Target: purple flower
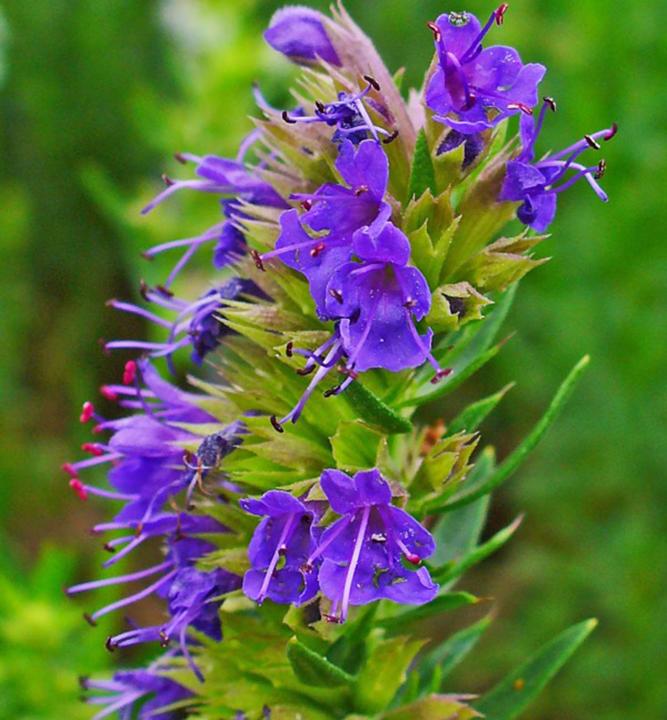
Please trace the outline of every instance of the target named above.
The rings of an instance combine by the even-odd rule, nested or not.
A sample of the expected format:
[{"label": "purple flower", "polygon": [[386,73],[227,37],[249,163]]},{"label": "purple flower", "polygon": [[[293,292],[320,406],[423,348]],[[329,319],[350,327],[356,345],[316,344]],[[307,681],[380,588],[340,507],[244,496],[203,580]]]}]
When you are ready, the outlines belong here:
[{"label": "purple flower", "polygon": [[606,164],[604,159],[592,166],[582,165],[577,159],[588,149],[600,150],[598,139],[609,140],[618,132],[616,126],[586,136],[578,142],[557,153],[549,154],[538,162],[534,162],[536,141],[542,128],[547,108],[555,110],[555,102],[550,98],[546,98],[535,123],[532,118],[522,118],[521,125],[522,150],[517,159],[509,162],[499,199],[503,201],[522,202],[516,213],[521,222],[539,232],[544,232],[555,218],[558,195],[584,178],[601,200],[607,203],[608,197],[598,182],[605,172]]},{"label": "purple flower", "polygon": [[353,478],[338,470],[323,471],[320,482],[333,510],[343,516],[323,532],[316,553],[324,558],[319,573],[319,581],[322,592],[334,603],[333,615],[338,622],[346,621],[350,605],[362,605],[381,599],[388,599],[401,604],[425,604],[435,597],[438,587],[432,580],[427,569],[418,565],[435,551],[435,543],[429,532],[406,512],[391,505],[391,488],[376,469],[356,473]]},{"label": "purple flower", "polygon": [[294,62],[301,63],[308,63],[321,59],[333,65],[340,66],[340,59],[325,29],[326,18],[321,13],[302,6],[280,8],[272,17],[269,28],[264,32],[264,38],[270,46],[287,57]]},{"label": "purple flower", "polygon": [[243,590],[246,595],[260,604],[267,598],[277,603],[286,604],[292,603],[300,605],[311,599],[319,591],[316,576],[309,564],[309,559],[315,548],[315,542],[312,526],[315,515],[313,510],[287,492],[272,489],[258,499],[245,499],[240,501],[241,507],[248,513],[264,517],[255,530],[248,551],[251,569],[246,572],[243,582]]},{"label": "purple flower", "polygon": [[93,720],[101,720],[116,714],[122,720],[130,720],[135,717],[141,720],[175,720],[181,716],[180,711],[158,712],[160,708],[166,707],[180,701],[193,697],[193,693],[174,681],[158,673],[169,668],[169,661],[175,656],[168,655],[154,663],[147,670],[124,670],[116,672],[111,680],[93,680],[86,678],[80,679],[83,689],[91,691],[99,691],[106,694],[91,694],[86,699],[88,703],[105,707],[94,716]]},{"label": "purple flower", "polygon": [[475,134],[494,126],[507,117],[520,111],[530,114],[537,101],[537,87],[547,70],[540,64],[523,64],[517,51],[511,47],[495,46],[483,49],[481,42],[494,24],[501,24],[508,5],[504,4],[493,12],[483,28],[475,16],[467,12],[443,14],[430,26],[434,33],[439,64],[426,89],[426,103],[436,114],[434,118],[463,134]]},{"label": "purple flower", "polygon": [[[388,180],[388,160],[381,146],[373,140],[365,140],[356,147],[349,139],[342,144],[335,166],[348,186],[328,183],[319,188],[313,195],[294,195],[308,210],[300,217],[295,209],[281,215],[281,232],[274,250],[262,255],[259,262],[278,256],[285,264],[301,272],[308,278],[311,292],[320,316],[327,319],[326,298],[326,286],[331,275],[336,268],[350,259],[352,251],[352,236],[359,228],[370,227],[372,232],[379,232],[391,215],[391,207],[384,201]],[[315,235],[310,235],[306,228],[314,231]]]},{"label": "purple flower", "polygon": [[242,210],[242,203],[278,208],[289,208],[285,201],[269,183],[262,179],[260,167],[251,167],[244,162],[244,157],[258,137],[258,132],[254,131],[243,141],[239,154],[235,160],[210,155],[202,157],[187,153],[180,153],[176,156],[179,161],[195,163],[198,179],[179,180],[163,177],[167,187],[141,211],[146,214],[180,189],[189,189],[223,196],[222,209],[227,219],[213,226],[198,236],[171,241],[155,246],[144,253],[145,258],[150,259],[164,252],[177,249],[184,250],[183,255],[173,268],[162,287],[168,289],[182,270],[190,261],[200,247],[215,241],[214,265],[219,268],[231,262],[245,251],[245,240],[238,224],[245,216]]},{"label": "purple flower", "polygon": [[253,281],[234,277],[216,289],[211,289],[194,301],[186,301],[175,297],[161,287],[154,289],[142,287],[142,295],[146,301],[173,314],[173,319],[169,320],[141,306],[116,300],[109,301],[108,305],[116,309],[142,317],[155,325],[168,331],[168,335],[164,342],[153,342],[130,340],[116,340],[106,343],[105,349],[137,350],[147,353],[154,358],[166,356],[171,370],[175,374],[172,357],[180,348],[192,346],[191,358],[195,364],[200,365],[207,354],[218,347],[225,336],[233,333],[222,321],[219,316],[221,309],[225,307],[226,301],[235,300],[245,295],[252,295],[256,297],[266,297]]},{"label": "purple flower", "polygon": [[372,77],[366,76],[367,86],[356,93],[339,92],[337,101],[326,104],[316,103],[315,115],[309,116],[300,108],[295,113],[283,112],[282,116],[285,122],[292,124],[305,123],[305,124],[320,123],[337,128],[332,138],[333,143],[342,143],[347,140],[356,145],[367,139],[373,139],[377,142],[390,143],[398,137],[398,131],[390,131],[376,125],[371,118],[365,103],[369,104],[389,122],[389,115],[384,107],[367,96],[373,90],[379,91],[380,87]]}]

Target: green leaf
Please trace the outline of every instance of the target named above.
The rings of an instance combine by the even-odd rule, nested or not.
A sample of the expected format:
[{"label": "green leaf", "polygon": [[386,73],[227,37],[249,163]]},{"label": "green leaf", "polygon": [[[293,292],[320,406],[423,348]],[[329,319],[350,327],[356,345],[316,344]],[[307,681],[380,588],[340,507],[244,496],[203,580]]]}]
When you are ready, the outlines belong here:
[{"label": "green leaf", "polygon": [[408,201],[414,197],[419,198],[427,189],[431,189],[435,195],[436,189],[435,173],[425,132],[421,130],[418,135],[415,150],[409,185],[408,196]]},{"label": "green leaf", "polygon": [[470,568],[483,560],[487,557],[495,552],[507,542],[518,528],[523,520],[523,516],[519,516],[516,520],[507,527],[501,530],[497,533],[485,543],[476,548],[457,562],[452,562],[437,570],[432,570],[432,575],[434,580],[439,583],[444,584],[460,576]]},{"label": "green leaf", "polygon": [[485,715],[486,720],[512,720],[518,716],[546,685],[573,654],[597,625],[597,620],[590,619],[568,629],[546,645],[519,668],[504,679],[495,687],[474,704],[475,708]]},{"label": "green leaf", "polygon": [[359,414],[361,419],[370,424],[378,427],[388,434],[406,433],[412,431],[412,423],[398,414],[358,381],[351,384],[345,392],[344,396]]},{"label": "green leaf", "polygon": [[400,630],[412,623],[444,612],[453,610],[461,607],[478,603],[480,599],[474,595],[466,592],[458,591],[444,594],[439,596],[429,603],[378,621],[377,625],[385,627],[390,630],[395,627]]},{"label": "green leaf", "polygon": [[531,432],[517,448],[498,467],[490,476],[478,484],[462,492],[447,503],[441,509],[445,511],[459,507],[489,493],[510,477],[540,441],[557,417],[572,393],[577,382],[590,361],[590,356],[584,356],[575,366],[558,389],[548,409]]},{"label": "green leaf", "polygon": [[447,429],[448,433],[453,434],[464,431],[469,432],[476,430],[486,417],[493,411],[509,390],[513,388],[516,383],[510,383],[496,393],[480,400],[468,406],[449,424]]},{"label": "green leaf", "polygon": [[[454,669],[476,645],[481,636],[491,624],[492,618],[490,614],[475,623],[452,635],[443,642],[427,652],[423,655],[418,667],[420,678],[420,688],[422,692],[435,691],[439,690],[442,679]],[[433,685],[436,680],[437,688]]]},{"label": "green leaf", "polygon": [[353,677],[321,655],[312,650],[300,642],[297,638],[293,636],[287,646],[287,656],[295,674],[301,682],[318,687],[336,687],[344,685],[350,685],[355,681]]},{"label": "green leaf", "polygon": [[385,709],[405,680],[407,671],[414,658],[423,645],[425,641],[421,640],[412,640],[403,636],[398,636],[390,639],[376,639],[367,661],[358,675],[355,687],[355,709],[370,714],[375,714]]},{"label": "green leaf", "polygon": [[340,422],[336,434],[330,438],[333,457],[338,468],[347,471],[355,471],[375,466],[377,457],[380,447],[382,436],[375,430],[359,420]]},{"label": "green leaf", "polygon": [[479,717],[479,713],[461,701],[469,698],[461,696],[445,695],[431,695],[417,701],[391,711],[386,714],[381,715],[381,720],[468,720]]}]

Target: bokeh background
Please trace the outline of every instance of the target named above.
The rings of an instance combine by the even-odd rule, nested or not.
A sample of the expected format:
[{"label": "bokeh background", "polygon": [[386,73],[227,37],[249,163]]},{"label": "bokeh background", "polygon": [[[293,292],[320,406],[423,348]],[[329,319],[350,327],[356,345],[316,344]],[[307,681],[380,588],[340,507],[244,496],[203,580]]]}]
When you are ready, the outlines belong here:
[{"label": "bokeh background", "polygon": [[[137,336],[146,329],[104,307],[108,297],[136,298],[137,278],[160,275],[138,255],[149,243],[211,225],[214,209],[194,198],[142,220],[137,211],[158,187],[160,172],[174,170],[173,151],[228,154],[249,124],[251,82],[257,79],[272,100],[286,101],[282,88],[292,71],[261,42],[261,31],[279,3],[255,0],[3,0],[0,4],[0,572],[0,719],[87,718],[91,712],[77,701],[76,674],[101,671],[113,661],[102,648],[105,628],[93,631],[80,620],[81,608],[63,598],[62,585],[92,573],[101,556],[87,529],[106,509],[75,501],[58,469],[86,438],[76,410],[102,383],[118,376],[123,358],[101,354],[99,337]],[[527,465],[495,498],[490,531],[525,511],[527,518],[515,541],[463,584],[497,600],[496,625],[457,673],[452,691],[481,691],[550,637],[576,620],[598,616],[600,627],[527,715],[538,720],[649,720],[667,717],[667,685],[664,674],[667,639],[667,484],[667,387],[665,383],[667,174],[667,4],[658,0],[632,4],[618,0],[515,0],[495,41],[517,45],[525,59],[545,62],[550,68],[543,90],[559,100],[559,114],[549,118],[542,142],[557,147],[617,120],[622,131],[607,147],[609,206],[603,208],[584,183],[563,197],[559,216],[542,251],[554,259],[524,280],[507,329],[518,332],[501,355],[465,392],[491,392],[514,378],[519,383],[484,431],[505,453],[539,415],[559,381],[582,354],[590,351],[594,362],[565,413]],[[410,84],[418,84],[433,49],[425,22],[453,6],[432,0],[347,0],[348,9],[375,40],[392,70],[407,65]],[[487,16],[492,3],[470,0],[464,8]]]}]

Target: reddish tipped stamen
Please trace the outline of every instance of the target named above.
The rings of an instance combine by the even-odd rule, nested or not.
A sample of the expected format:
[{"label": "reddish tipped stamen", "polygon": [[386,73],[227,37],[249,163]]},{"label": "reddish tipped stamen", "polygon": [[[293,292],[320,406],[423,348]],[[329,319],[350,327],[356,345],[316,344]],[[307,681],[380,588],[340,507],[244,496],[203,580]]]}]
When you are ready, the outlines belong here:
[{"label": "reddish tipped stamen", "polygon": [[68,463],[65,463],[61,465],[61,469],[71,477],[73,478],[77,478],[78,474],[72,464]]},{"label": "reddish tipped stamen", "polygon": [[175,294],[163,285],[157,285],[155,288],[159,293],[168,298],[172,298]]},{"label": "reddish tipped stamen", "polygon": [[183,154],[179,152],[178,152],[174,154],[174,156],[175,160],[181,164],[185,165],[188,161],[187,160]]},{"label": "reddish tipped stamen", "polygon": [[523,103],[518,102],[516,103],[510,103],[507,107],[511,109],[518,109],[523,113],[527,115],[533,115],[533,108]]},{"label": "reddish tipped stamen", "polygon": [[309,211],[312,207],[312,201],[308,200],[305,200],[300,203],[300,205],[305,211]]},{"label": "reddish tipped stamen", "polygon": [[311,257],[315,258],[319,256],[326,248],[325,243],[323,242],[318,242],[310,251],[310,253]]},{"label": "reddish tipped stamen", "polygon": [[606,142],[612,139],[617,134],[619,127],[618,129],[618,125],[615,121],[611,127],[609,131],[603,138]]},{"label": "reddish tipped stamen", "polygon": [[118,395],[112,390],[107,386],[100,386],[100,393],[107,401],[114,402],[118,400]]},{"label": "reddish tipped stamen", "polygon": [[161,176],[161,178],[164,183],[167,187],[172,187],[175,183],[175,181],[168,176],[164,172]]},{"label": "reddish tipped stamen", "polygon": [[275,415],[270,416],[270,421],[274,429],[279,433],[283,433],[284,429],[277,419]]},{"label": "reddish tipped stamen", "polygon": [[406,553],[405,556],[406,560],[411,564],[416,566],[421,564],[421,559],[418,555],[411,553]]},{"label": "reddish tipped stamen", "polygon": [[264,272],[265,268],[261,256],[256,250],[252,249],[250,251],[251,258],[252,258],[257,269]]},{"label": "reddish tipped stamen", "polygon": [[69,481],[69,485],[82,502],[88,499],[88,494],[84,486],[78,478],[74,477]]},{"label": "reddish tipped stamen", "polygon": [[494,12],[496,25],[501,26],[504,22],[504,17],[509,7],[509,3],[502,3]]},{"label": "reddish tipped stamen", "polygon": [[136,378],[137,369],[137,365],[136,361],[131,360],[125,363],[123,374],[122,377],[122,381],[124,385],[129,385],[133,384]]},{"label": "reddish tipped stamen", "polygon": [[446,377],[447,377],[453,373],[453,371],[450,367],[439,371],[435,373],[434,377],[429,381],[433,384],[437,384],[441,380]]},{"label": "reddish tipped stamen", "polygon": [[441,33],[440,29],[435,22],[429,22],[428,21],[427,26],[432,32],[434,36],[435,41],[439,42],[441,38]]},{"label": "reddish tipped stamen", "polygon": [[82,411],[79,418],[81,423],[85,424],[91,420],[95,413],[95,409],[92,403],[88,401],[84,402],[82,407]]},{"label": "reddish tipped stamen", "polygon": [[104,454],[104,450],[97,444],[91,443],[85,442],[87,443],[83,443],[81,447],[83,451],[88,453],[96,457],[100,457]]}]

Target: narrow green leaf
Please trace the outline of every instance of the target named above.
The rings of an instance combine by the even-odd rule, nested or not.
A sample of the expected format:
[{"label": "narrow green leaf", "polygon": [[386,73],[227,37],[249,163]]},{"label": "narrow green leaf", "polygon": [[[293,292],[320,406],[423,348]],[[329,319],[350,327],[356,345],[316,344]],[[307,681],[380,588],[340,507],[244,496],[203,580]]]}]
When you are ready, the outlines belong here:
[{"label": "narrow green leaf", "polygon": [[[445,511],[459,507],[489,493],[510,477],[535,447],[555,420],[572,393],[577,382],[590,361],[590,356],[584,356],[571,371],[559,388],[547,410],[534,428],[524,440],[497,469],[492,475],[479,484],[465,490],[446,504],[441,509]],[[435,511],[432,507],[430,511]]]},{"label": "narrow green leaf", "polygon": [[480,599],[474,595],[462,591],[443,594],[439,596],[429,603],[378,621],[377,625],[390,629],[395,628],[399,631],[412,623],[432,616],[444,612],[453,610],[464,606],[478,603]]},{"label": "narrow green leaf", "polygon": [[447,430],[449,434],[455,434],[462,431],[471,432],[477,429],[483,421],[496,407],[510,389],[514,387],[514,383],[510,383],[498,392],[474,403],[466,407],[448,426]]},{"label": "narrow green leaf", "polygon": [[485,543],[477,547],[470,553],[457,562],[452,562],[437,570],[433,570],[432,574],[434,581],[444,584],[454,579],[459,577],[470,568],[483,560],[487,557],[495,552],[507,542],[518,528],[523,520],[523,516],[520,516],[511,524],[497,533]]},{"label": "narrow green leaf", "polygon": [[436,691],[440,688],[440,682],[436,688],[431,685],[437,666],[437,676],[440,681],[457,666],[475,646],[482,635],[493,621],[491,615],[487,615],[476,623],[452,635],[443,642],[424,654],[419,663],[418,669],[420,677],[420,688],[421,692]]},{"label": "narrow green leaf", "polygon": [[418,134],[409,185],[408,196],[408,201],[413,197],[419,198],[429,187],[435,195],[436,191],[435,173],[426,135],[423,129]]},{"label": "narrow green leaf", "polygon": [[287,645],[287,656],[296,676],[305,684],[320,687],[334,687],[353,684],[354,678],[346,672],[300,642],[297,638],[293,637]]},{"label": "narrow green leaf", "polygon": [[474,704],[475,708],[483,714],[487,720],[514,720],[539,693],[573,654],[597,625],[597,620],[591,619],[571,627],[546,645],[519,668],[504,679],[495,687]]},{"label": "narrow green leaf", "polygon": [[398,414],[358,381],[349,386],[344,395],[359,414],[361,419],[367,423],[378,427],[388,434],[397,434],[410,432],[412,428],[412,423]]}]

